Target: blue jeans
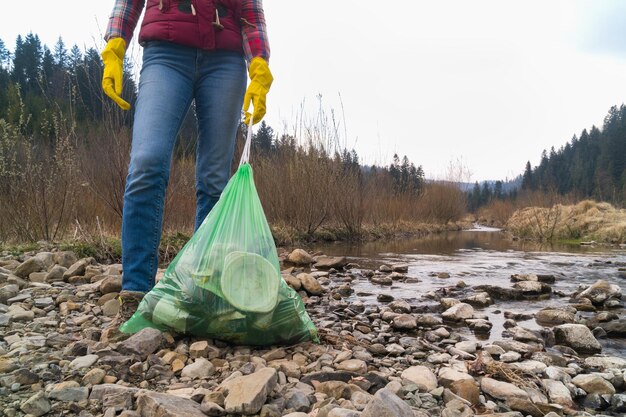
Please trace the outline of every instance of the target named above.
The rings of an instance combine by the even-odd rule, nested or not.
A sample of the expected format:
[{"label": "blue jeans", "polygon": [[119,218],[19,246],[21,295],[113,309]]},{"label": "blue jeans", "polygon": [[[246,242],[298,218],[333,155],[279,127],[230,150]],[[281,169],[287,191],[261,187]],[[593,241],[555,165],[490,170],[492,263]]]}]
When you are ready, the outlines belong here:
[{"label": "blue jeans", "polygon": [[193,100],[195,101],[199,132],[196,161],[196,209],[195,228],[197,229],[217,201],[229,178],[237,130],[241,117],[241,112],[246,85],[246,65],[242,54],[228,51],[205,51],[164,42],[151,42],[145,46],[134,117],[130,163],[125,187],[122,229],[123,290],[146,292],[153,287],[158,264],[158,251],[161,235],[165,194],[169,178],[172,156],[177,135]]}]

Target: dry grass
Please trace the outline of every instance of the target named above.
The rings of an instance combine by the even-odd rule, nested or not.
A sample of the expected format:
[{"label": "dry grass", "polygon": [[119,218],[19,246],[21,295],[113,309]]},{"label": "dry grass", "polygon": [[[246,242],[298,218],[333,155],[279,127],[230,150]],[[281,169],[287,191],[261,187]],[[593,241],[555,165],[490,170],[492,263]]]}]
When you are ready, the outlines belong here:
[{"label": "dry grass", "polygon": [[529,207],[516,211],[506,225],[507,229],[517,237],[544,241],[563,240],[583,240],[607,243],[626,243],[626,209],[617,209],[608,203],[586,200],[574,205],[567,205],[557,204],[551,207]]}]

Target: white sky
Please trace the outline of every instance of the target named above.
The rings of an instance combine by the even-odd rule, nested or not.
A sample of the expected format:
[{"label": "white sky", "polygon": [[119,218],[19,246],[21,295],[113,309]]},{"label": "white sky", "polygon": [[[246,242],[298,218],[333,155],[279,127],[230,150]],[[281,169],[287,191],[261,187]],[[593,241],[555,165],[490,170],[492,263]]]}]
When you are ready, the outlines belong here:
[{"label": "white sky", "polygon": [[[407,155],[416,165],[423,165],[428,177],[441,178],[451,162],[459,160],[472,173],[471,181],[511,178],[521,173],[527,160],[536,166],[542,150],[564,145],[571,137],[594,124],[601,126],[609,107],[626,102],[626,1],[622,0],[473,0],[447,0],[378,2],[363,0],[324,0],[308,1],[264,0],[272,51],[270,66],[276,78],[268,99],[267,121],[275,130],[292,132],[302,106],[310,119],[316,115],[319,93],[326,111],[333,109],[341,124],[342,144],[355,149],[365,163],[389,164],[393,154]],[[43,43],[52,47],[60,34],[68,47],[75,43],[82,47],[102,47],[101,37],[114,1],[67,0],[58,2],[36,0],[27,4],[8,2],[0,18],[0,37],[12,51],[17,34],[38,33]]]}]

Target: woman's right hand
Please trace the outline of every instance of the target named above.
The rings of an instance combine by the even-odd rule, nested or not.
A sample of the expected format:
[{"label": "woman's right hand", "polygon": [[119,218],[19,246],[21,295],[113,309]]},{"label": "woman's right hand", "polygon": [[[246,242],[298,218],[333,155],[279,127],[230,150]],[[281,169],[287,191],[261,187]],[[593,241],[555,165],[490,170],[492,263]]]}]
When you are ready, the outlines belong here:
[{"label": "woman's right hand", "polygon": [[104,64],[104,69],[103,73],[102,86],[104,93],[112,99],[118,106],[124,110],[130,110],[130,104],[121,98],[123,86],[123,64],[126,47],[126,43],[123,38],[114,38],[109,40],[101,54]]}]

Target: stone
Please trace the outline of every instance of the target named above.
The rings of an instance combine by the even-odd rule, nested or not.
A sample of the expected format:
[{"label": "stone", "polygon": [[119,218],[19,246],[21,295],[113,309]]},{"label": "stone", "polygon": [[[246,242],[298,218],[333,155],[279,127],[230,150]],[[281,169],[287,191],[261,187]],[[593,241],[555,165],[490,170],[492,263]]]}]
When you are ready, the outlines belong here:
[{"label": "stone", "polygon": [[285,395],[285,407],[299,412],[304,412],[308,411],[311,405],[310,401],[306,393],[296,390],[292,390]]},{"label": "stone", "polygon": [[203,340],[203,341],[194,342],[194,343],[190,345],[189,350],[189,354],[192,359],[203,357],[207,357],[210,350],[210,346],[208,342]]},{"label": "stone", "polygon": [[542,383],[547,393],[549,399],[551,403],[559,404],[560,405],[569,407],[573,406],[573,401],[569,389],[560,381],[556,381],[547,379],[543,379]]},{"label": "stone", "polygon": [[109,317],[113,317],[116,316],[119,311],[120,307],[120,302],[116,299],[112,299],[105,302],[102,307],[102,312],[105,316]]},{"label": "stone", "polygon": [[607,337],[612,338],[622,338],[626,337],[626,319],[618,319],[620,320],[615,320],[605,323],[601,323],[600,326],[606,333]]},{"label": "stone", "polygon": [[448,309],[442,313],[443,320],[458,321],[462,321],[466,319],[471,319],[474,314],[474,310],[472,306],[468,304],[464,303],[458,303]]},{"label": "stone", "polygon": [[500,360],[503,362],[507,363],[516,362],[520,360],[521,358],[521,354],[517,352],[511,351],[500,355]]},{"label": "stone", "polygon": [[426,327],[433,327],[444,324],[443,323],[443,322],[440,318],[435,316],[431,314],[418,314],[414,316],[417,326]]},{"label": "stone", "polygon": [[558,324],[575,323],[575,314],[570,311],[559,309],[546,308],[539,311],[535,314],[535,318],[537,322],[541,323],[550,324]]},{"label": "stone", "polygon": [[28,278],[30,274],[35,272],[39,272],[45,269],[44,263],[41,258],[35,257],[31,257],[18,266],[18,267],[14,272],[15,275],[19,277],[24,279]]},{"label": "stone", "polygon": [[[361,413],[357,411],[349,409],[337,407],[333,409],[328,412],[327,417],[360,417]],[[307,416],[309,416],[308,413]]]},{"label": "stone", "polygon": [[595,374],[580,374],[572,379],[572,383],[578,387],[582,389],[588,394],[602,394],[613,395],[616,391],[614,386],[609,382],[600,376]]},{"label": "stone", "polygon": [[611,284],[605,280],[598,280],[598,281],[582,292],[575,298],[579,299],[584,298],[589,299],[592,303],[596,305],[600,305],[609,299],[614,297],[619,299],[621,296],[621,290],[619,286],[615,284]]},{"label": "stone", "polygon": [[278,380],[277,371],[273,368],[263,368],[258,371],[249,375],[237,377],[224,383],[224,387],[228,390],[228,394],[225,399],[225,409],[227,413],[240,414],[254,414],[259,412],[266,400],[268,395],[276,385]]},{"label": "stone", "polygon": [[33,300],[34,306],[37,308],[44,309],[46,308],[54,305],[54,301],[52,297],[40,297],[42,298],[37,298]]},{"label": "stone", "polygon": [[413,366],[408,368],[401,373],[401,377],[415,384],[421,392],[428,392],[434,390],[438,385],[437,379],[435,375],[430,368],[423,366]]},{"label": "stone", "polygon": [[31,415],[37,417],[41,416],[49,412],[52,408],[50,403],[46,397],[44,391],[39,391],[33,395],[21,404],[20,408],[23,412]]},{"label": "stone", "polygon": [[300,281],[302,286],[308,294],[313,295],[322,295],[323,289],[319,282],[311,275],[307,273],[302,273],[295,276]]},{"label": "stone", "polygon": [[365,408],[361,414],[361,417],[414,417],[413,412],[407,403],[406,403],[396,395],[390,391],[384,388],[377,391],[373,398]]},{"label": "stone", "polygon": [[14,381],[18,383],[23,386],[35,384],[40,380],[39,376],[35,373],[25,368],[23,368],[15,371],[13,374]]},{"label": "stone", "polygon": [[54,265],[47,274],[45,278],[45,282],[50,283],[63,281],[63,276],[67,269],[66,267],[59,265]]},{"label": "stone", "polygon": [[475,405],[479,403],[480,391],[476,382],[472,379],[462,379],[452,382],[449,387],[450,391],[469,402],[470,404]]},{"label": "stone", "polygon": [[484,377],[481,380],[481,387],[482,391],[497,399],[503,400],[507,400],[508,398],[515,397],[529,399],[528,395],[525,391],[510,383],[495,380],[495,379]]},{"label": "stone", "polygon": [[553,405],[536,402],[520,398],[512,397],[507,400],[507,404],[511,409],[522,412],[526,415],[529,415],[533,417],[542,417],[546,416],[549,412],[562,412],[561,407]]},{"label": "stone", "polygon": [[207,401],[203,401],[200,406],[201,410],[205,415],[210,416],[222,416],[226,415],[226,411],[220,405],[213,402]]},{"label": "stone", "polygon": [[579,353],[585,353],[592,354],[601,352],[602,348],[600,344],[589,329],[585,326],[580,324],[565,324],[554,327],[554,332],[556,343],[570,347],[577,351]]},{"label": "stone", "polygon": [[193,379],[203,379],[208,377],[215,372],[215,368],[213,364],[204,358],[197,358],[193,364],[188,365],[182,369],[181,376],[186,377]]},{"label": "stone", "polygon": [[67,282],[71,277],[78,276],[83,276],[85,273],[87,265],[91,262],[87,259],[81,259],[73,264],[64,272],[63,276],[63,280]]},{"label": "stone", "polygon": [[49,398],[58,400],[63,401],[72,401],[77,402],[87,400],[89,395],[89,389],[86,387],[81,387],[77,382],[73,381],[67,381],[56,384],[53,389],[49,393]]},{"label": "stone", "polygon": [[54,254],[54,260],[53,258],[54,263],[60,265],[61,267],[68,268],[74,264],[78,261],[78,259],[75,253],[70,251],[60,251],[55,253]]},{"label": "stone", "polygon": [[152,328],[144,328],[119,344],[117,351],[123,354],[134,355],[140,356],[144,360],[151,354],[156,351],[163,341],[163,335],[159,330]]},{"label": "stone", "polygon": [[115,292],[119,293],[122,289],[122,276],[108,276],[103,279],[100,283],[99,289],[102,295]]},{"label": "stone", "polygon": [[456,348],[462,351],[472,354],[476,353],[477,349],[477,343],[472,341],[462,341],[455,344],[455,348]]},{"label": "stone", "polygon": [[411,330],[417,328],[417,323],[415,317],[409,314],[400,314],[393,319],[392,324],[392,328],[399,330]]},{"label": "stone", "polygon": [[411,313],[411,306],[407,301],[403,300],[397,300],[390,303],[389,303],[388,307],[393,311],[396,313],[402,314],[406,314]]},{"label": "stone", "polygon": [[287,258],[287,261],[295,265],[307,265],[312,264],[313,260],[312,256],[302,249],[296,249],[290,253]]},{"label": "stone", "polygon": [[99,358],[99,356],[94,354],[90,354],[92,355],[87,355],[75,358],[69,365],[71,369],[81,369],[91,367]]},{"label": "stone", "polygon": [[453,399],[447,403],[444,409],[441,414],[442,417],[473,417],[474,415],[472,410],[464,401],[457,399]]},{"label": "stone", "polygon": [[350,388],[346,382],[340,381],[326,381],[318,384],[315,388],[316,392],[324,394],[329,397],[333,398],[337,400],[344,398],[345,399],[349,399],[351,396],[351,392]]},{"label": "stone", "polygon": [[620,412],[625,412],[626,410],[626,396],[625,392],[620,394],[615,394],[611,399],[611,406],[615,411]]},{"label": "stone", "polygon": [[533,296],[550,293],[553,289],[548,285],[543,283],[531,281],[522,281],[514,284],[513,288],[521,291],[524,296]]},{"label": "stone", "polygon": [[203,413],[199,404],[192,400],[172,395],[148,391],[144,391],[137,396],[137,410],[142,417],[204,417],[207,416]]},{"label": "stone", "polygon": [[439,380],[439,384],[445,387],[449,387],[453,383],[457,381],[464,380],[469,380],[474,382],[474,378],[469,374],[458,370],[451,367],[442,367],[439,371],[438,376]]},{"label": "stone", "polygon": [[83,385],[97,385],[101,383],[106,375],[106,371],[102,369],[98,368],[92,369],[83,376],[82,381]]},{"label": "stone", "polygon": [[302,288],[302,284],[299,279],[290,274],[286,274],[281,276],[283,277],[283,278],[288,285],[295,290],[298,291]]},{"label": "stone", "polygon": [[341,269],[347,265],[347,259],[344,257],[317,256],[315,259],[315,268],[323,270],[328,270],[332,268],[337,269]]},{"label": "stone", "polygon": [[9,284],[2,287],[0,287],[0,304],[7,304],[7,301],[12,298],[18,295],[19,291],[19,286],[15,284]]},{"label": "stone", "polygon": [[585,365],[590,366],[588,367],[598,368],[602,370],[609,369],[626,369],[626,359],[619,357],[609,357],[593,356],[585,359]]},{"label": "stone", "polygon": [[363,360],[355,359],[351,359],[340,362],[336,367],[337,370],[353,372],[359,374],[363,374],[367,372],[367,364]]},{"label": "stone", "polygon": [[492,304],[493,304],[493,300],[490,298],[488,293],[484,292],[480,292],[476,294],[462,299],[461,301],[476,307],[482,308],[487,307]]}]

